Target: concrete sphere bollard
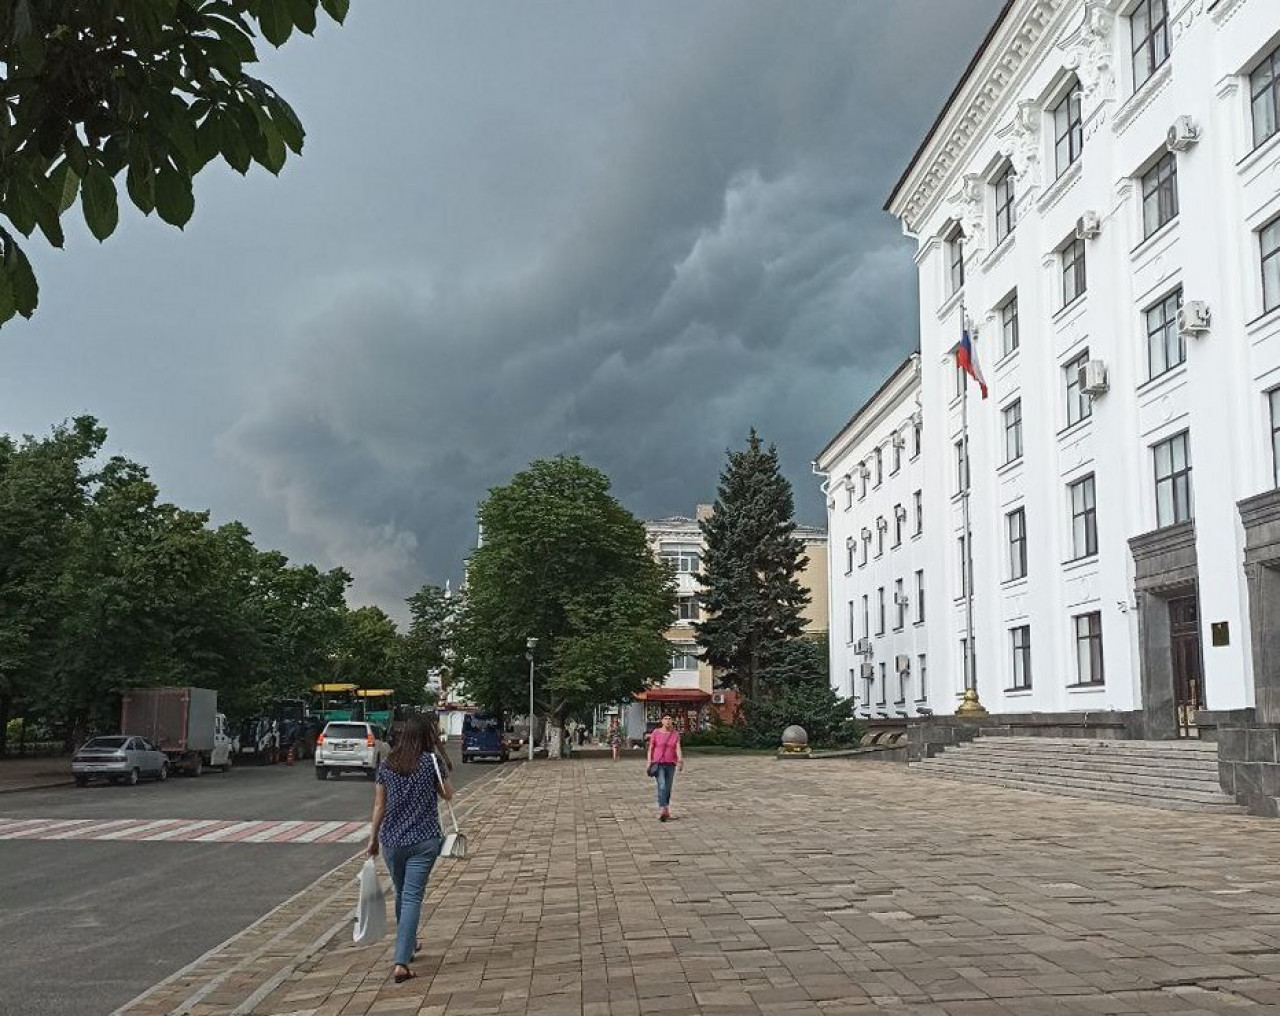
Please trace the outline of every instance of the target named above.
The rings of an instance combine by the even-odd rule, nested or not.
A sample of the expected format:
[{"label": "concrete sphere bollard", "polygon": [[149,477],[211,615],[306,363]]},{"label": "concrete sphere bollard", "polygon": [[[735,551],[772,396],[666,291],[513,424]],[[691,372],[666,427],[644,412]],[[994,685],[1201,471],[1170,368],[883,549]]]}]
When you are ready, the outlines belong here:
[{"label": "concrete sphere bollard", "polygon": [[787,757],[807,757],[810,753],[807,732],[800,725],[790,725],[782,732],[780,755]]}]

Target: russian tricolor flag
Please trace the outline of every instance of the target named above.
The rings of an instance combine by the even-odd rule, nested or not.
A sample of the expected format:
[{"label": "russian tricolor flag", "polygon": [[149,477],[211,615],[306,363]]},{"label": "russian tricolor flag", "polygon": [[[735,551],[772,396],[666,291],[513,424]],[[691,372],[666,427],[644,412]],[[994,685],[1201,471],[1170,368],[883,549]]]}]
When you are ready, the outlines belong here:
[{"label": "russian tricolor flag", "polygon": [[965,328],[962,333],[962,337],[959,343],[954,347],[954,351],[957,365],[976,381],[980,387],[981,397],[985,400],[988,396],[988,388],[978,363],[975,346],[969,330]]}]

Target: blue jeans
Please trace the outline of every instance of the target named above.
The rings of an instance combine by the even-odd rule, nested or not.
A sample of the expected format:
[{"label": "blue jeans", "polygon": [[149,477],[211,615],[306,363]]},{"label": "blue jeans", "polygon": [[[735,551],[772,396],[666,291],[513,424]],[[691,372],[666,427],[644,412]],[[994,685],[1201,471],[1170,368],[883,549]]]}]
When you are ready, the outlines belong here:
[{"label": "blue jeans", "polygon": [[661,809],[669,806],[676,769],[676,764],[658,764],[656,780],[657,786],[657,804]]},{"label": "blue jeans", "polygon": [[443,839],[433,838],[421,843],[383,848],[384,858],[395,889],[395,912],[397,924],[395,958],[395,964],[408,966],[413,957],[422,905],[429,876],[443,845]]}]

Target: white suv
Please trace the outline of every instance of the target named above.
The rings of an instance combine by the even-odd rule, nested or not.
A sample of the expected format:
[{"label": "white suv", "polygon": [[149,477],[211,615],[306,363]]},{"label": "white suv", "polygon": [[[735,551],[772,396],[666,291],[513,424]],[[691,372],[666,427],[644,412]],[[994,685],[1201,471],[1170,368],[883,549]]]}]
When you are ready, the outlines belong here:
[{"label": "white suv", "polygon": [[332,721],[327,724],[316,742],[315,757],[316,779],[325,780],[332,774],[339,777],[342,771],[358,770],[373,778],[379,765],[390,753],[385,731],[375,724],[357,721]]}]

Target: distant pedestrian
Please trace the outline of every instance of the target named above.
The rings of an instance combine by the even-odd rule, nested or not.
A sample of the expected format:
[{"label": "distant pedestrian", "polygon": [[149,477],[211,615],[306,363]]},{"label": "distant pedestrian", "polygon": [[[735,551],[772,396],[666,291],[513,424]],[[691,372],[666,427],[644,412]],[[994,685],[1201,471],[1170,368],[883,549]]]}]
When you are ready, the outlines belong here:
[{"label": "distant pedestrian", "polygon": [[678,769],[682,771],[683,767],[682,751],[679,732],[675,729],[673,718],[669,713],[661,717],[661,726],[653,731],[649,739],[648,760],[650,765],[656,767],[657,799],[660,822],[667,822],[670,816],[669,808],[675,774]]},{"label": "distant pedestrian", "polygon": [[609,732],[609,743],[612,750],[612,755],[614,761],[618,760],[623,744],[623,737],[621,727],[618,720],[611,721]]},{"label": "distant pedestrian", "polygon": [[[449,801],[455,795],[449,776],[452,766],[439,739],[435,724],[415,713],[408,719],[393,751],[377,770],[374,805],[368,854],[375,858],[381,849],[394,886],[397,928],[393,975],[397,985],[415,976],[410,967],[416,951],[418,925],[429,876],[444,841],[438,813],[438,795]],[[431,756],[436,754],[443,780],[437,781],[437,770]]]}]

